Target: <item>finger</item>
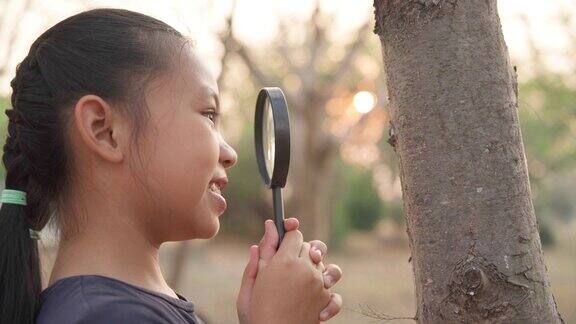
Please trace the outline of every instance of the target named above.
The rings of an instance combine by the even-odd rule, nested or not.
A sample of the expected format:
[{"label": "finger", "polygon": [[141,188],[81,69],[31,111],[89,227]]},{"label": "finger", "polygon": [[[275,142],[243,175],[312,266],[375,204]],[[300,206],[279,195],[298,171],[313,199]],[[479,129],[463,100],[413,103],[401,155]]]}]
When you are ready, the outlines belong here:
[{"label": "finger", "polygon": [[237,300],[237,308],[239,311],[248,309],[250,298],[252,294],[252,291],[258,271],[258,257],[259,255],[258,250],[259,250],[257,245],[252,245],[250,248],[250,254],[248,263],[244,271],[241,283],[241,285]]},{"label": "finger", "polygon": [[340,312],[340,311],[342,307],[342,299],[341,295],[337,293],[333,293],[331,297],[330,301],[326,307],[324,308],[320,314],[319,318],[321,321],[325,321],[333,317]]},{"label": "finger", "polygon": [[321,261],[317,264],[315,264],[316,269],[322,273],[325,271],[325,267],[322,261]]},{"label": "finger", "polygon": [[264,235],[261,240],[259,246],[260,254],[260,258],[266,265],[276,252],[278,244],[279,236],[275,225],[272,220],[269,219],[264,222],[265,231]]},{"label": "finger", "polygon": [[267,266],[273,257],[276,253],[279,239],[279,236],[274,223],[272,220],[266,220],[264,226],[265,224],[265,232],[263,237],[260,242],[259,247],[259,253],[258,268],[261,269]]},{"label": "finger", "polygon": [[310,244],[307,242],[303,242],[302,245],[299,255],[300,258],[304,258],[305,260],[311,264],[313,264],[313,263],[309,256],[310,252]]},{"label": "finger", "polygon": [[282,241],[278,250],[278,254],[284,257],[288,257],[287,256],[296,258],[299,254],[302,246],[303,240],[302,233],[298,230],[294,230],[285,233],[284,239]]},{"label": "finger", "polygon": [[325,269],[323,273],[324,281],[324,285],[326,289],[328,289],[338,282],[341,279],[342,275],[342,271],[340,267],[338,265],[334,264],[328,264]]},{"label": "finger", "polygon": [[320,263],[318,262],[323,261],[327,253],[327,245],[323,242],[319,240],[312,240],[314,241],[310,241],[311,249],[311,253],[310,255],[313,260],[316,263]]},{"label": "finger", "polygon": [[285,232],[299,229],[299,223],[298,219],[294,218],[289,218],[284,220],[284,224]]},{"label": "finger", "polygon": [[311,245],[309,256],[312,261],[316,264],[319,264],[321,261],[322,263],[322,256],[321,251],[312,246]]}]

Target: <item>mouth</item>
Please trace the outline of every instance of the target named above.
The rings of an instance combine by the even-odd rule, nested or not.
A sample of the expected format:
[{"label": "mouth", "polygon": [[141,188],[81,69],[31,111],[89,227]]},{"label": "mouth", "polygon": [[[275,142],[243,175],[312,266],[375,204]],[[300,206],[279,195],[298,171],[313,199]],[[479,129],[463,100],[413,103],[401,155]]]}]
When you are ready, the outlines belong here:
[{"label": "mouth", "polygon": [[209,190],[216,193],[220,195],[222,194],[222,190],[225,188],[228,183],[228,180],[226,176],[225,176],[214,178],[209,182],[208,189]]},{"label": "mouth", "polygon": [[229,180],[224,176],[219,178],[215,178],[211,180],[207,188],[207,192],[208,190],[217,203],[219,212],[219,216],[226,210],[227,206],[226,200],[222,195],[222,191],[227,184]]},{"label": "mouth", "polygon": [[222,195],[221,188],[219,184],[215,182],[211,182],[208,188],[208,190],[209,190],[220,195]]}]

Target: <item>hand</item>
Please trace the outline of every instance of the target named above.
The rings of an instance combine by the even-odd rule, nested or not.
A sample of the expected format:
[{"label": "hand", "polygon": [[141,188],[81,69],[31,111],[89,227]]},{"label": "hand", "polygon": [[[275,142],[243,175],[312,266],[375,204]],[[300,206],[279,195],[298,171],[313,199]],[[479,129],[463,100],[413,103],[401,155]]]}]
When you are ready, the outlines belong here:
[{"label": "hand", "polygon": [[[323,262],[327,253],[327,247],[325,243],[319,240],[314,240],[309,242],[311,247],[310,250],[310,257],[323,274],[324,287],[328,289],[334,286],[342,277],[342,272],[339,266],[335,264],[328,264],[325,268],[322,262]],[[339,313],[342,307],[342,298],[340,294],[332,293],[330,302],[320,314],[319,320],[326,321]]]},{"label": "hand", "polygon": [[[263,266],[258,271],[250,299],[250,307],[247,315],[248,323],[253,324],[273,323],[284,324],[300,323],[305,324],[318,324],[318,314],[330,301],[330,292],[324,288],[322,274],[309,256],[310,244],[303,241],[302,234],[299,230],[293,230],[286,233],[278,251],[269,260],[265,255],[260,261]],[[268,232],[271,226],[266,223]]]},{"label": "hand", "polygon": [[[278,243],[278,235],[275,227],[272,221],[268,220],[265,224],[266,232],[259,245],[252,245],[250,248],[250,259],[245,270],[239,295],[237,301],[237,307],[240,323],[248,323],[248,315],[250,308],[252,292],[259,270],[267,266],[270,261],[275,254]],[[325,267],[322,262],[325,257],[327,249],[326,244],[319,240],[315,240],[308,243],[303,243],[303,250],[308,252],[309,257],[313,262],[317,270],[323,274],[323,278],[324,288],[328,289],[340,280],[342,273],[339,267],[333,263]],[[325,321],[336,315],[340,310],[342,306],[342,297],[338,294],[331,294],[329,302],[320,313],[319,320]],[[284,224],[286,232],[298,230],[299,224],[298,220],[294,218],[286,219]]]},{"label": "hand", "polygon": [[[310,257],[317,267],[323,274],[324,287],[328,289],[334,286],[342,278],[342,272],[339,266],[335,264],[329,264],[324,268],[323,262],[327,253],[327,245],[323,242],[319,240],[314,240],[309,242],[310,246]],[[342,307],[342,298],[340,294],[332,293],[330,303],[321,311],[319,318],[322,321],[326,321],[338,314]],[[290,218],[295,220],[295,229],[299,228],[298,220],[294,218]],[[288,229],[285,222],[285,230],[288,231]]]},{"label": "hand", "polygon": [[[265,221],[265,232],[261,240],[258,245],[250,245],[250,251],[249,260],[244,272],[239,293],[238,293],[236,305],[240,324],[249,324],[248,320],[248,316],[253,288],[257,276],[258,270],[264,266],[263,259],[270,259],[276,252],[278,244],[278,235],[277,230],[273,231],[269,230],[270,226],[275,226],[272,220]],[[289,218],[284,220],[285,233],[299,228],[299,223],[297,219],[293,218]]]}]

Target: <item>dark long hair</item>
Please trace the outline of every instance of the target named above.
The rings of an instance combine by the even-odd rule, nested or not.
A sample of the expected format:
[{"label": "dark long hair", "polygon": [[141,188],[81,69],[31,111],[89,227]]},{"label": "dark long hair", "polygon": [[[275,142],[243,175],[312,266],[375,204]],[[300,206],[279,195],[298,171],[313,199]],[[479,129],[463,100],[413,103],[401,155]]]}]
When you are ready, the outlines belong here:
[{"label": "dark long hair", "polygon": [[30,237],[28,229],[41,230],[56,215],[61,202],[68,196],[67,190],[71,182],[70,171],[73,166],[67,136],[74,105],[78,99],[87,94],[93,94],[114,103],[132,123],[132,140],[136,138],[149,116],[143,93],[145,87],[155,76],[174,70],[177,49],[189,42],[187,38],[165,23],[146,15],[126,10],[105,8],[89,10],[70,17],[54,25],[35,40],[27,56],[18,65],[12,83],[11,109],[5,111],[9,118],[8,133],[2,158],[6,171],[6,188],[19,190],[27,192],[27,206],[3,203],[0,209],[0,322],[5,323],[33,323],[39,306],[39,295],[42,288],[37,241]]}]

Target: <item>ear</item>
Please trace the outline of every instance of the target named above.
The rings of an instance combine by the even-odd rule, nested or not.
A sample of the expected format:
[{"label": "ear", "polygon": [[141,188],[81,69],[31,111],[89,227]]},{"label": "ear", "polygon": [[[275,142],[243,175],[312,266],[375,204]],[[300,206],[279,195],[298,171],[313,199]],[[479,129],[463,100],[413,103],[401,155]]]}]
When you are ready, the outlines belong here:
[{"label": "ear", "polygon": [[103,159],[112,162],[122,162],[124,155],[121,138],[123,125],[108,103],[100,97],[95,95],[86,95],[79,99],[74,108],[74,123],[81,138],[87,149],[98,155]]}]

